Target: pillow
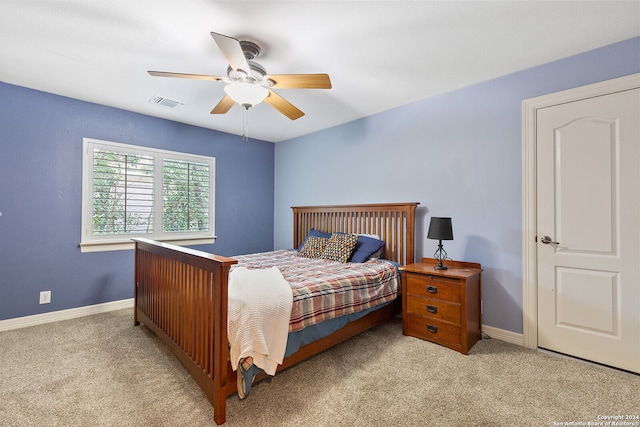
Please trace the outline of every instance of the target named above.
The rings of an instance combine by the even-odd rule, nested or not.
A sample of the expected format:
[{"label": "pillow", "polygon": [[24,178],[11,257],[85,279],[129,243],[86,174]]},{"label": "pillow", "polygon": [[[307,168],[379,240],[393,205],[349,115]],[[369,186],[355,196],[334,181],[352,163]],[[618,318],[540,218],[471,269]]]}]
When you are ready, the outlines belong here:
[{"label": "pillow", "polygon": [[299,252],[304,246],[304,245],[309,237],[313,236],[327,238],[331,237],[331,233],[327,233],[316,230],[312,228],[309,232],[305,239],[298,249]]},{"label": "pillow", "polygon": [[366,261],[375,254],[382,249],[384,245],[384,241],[364,235],[359,235],[357,243],[353,254],[350,261],[357,263],[362,263]]},{"label": "pillow", "polygon": [[301,247],[298,256],[302,257],[311,258],[322,258],[323,252],[329,241],[329,238],[323,237],[313,236],[309,236]]},{"label": "pillow", "polygon": [[329,260],[345,263],[349,260],[350,256],[358,241],[358,235],[335,233],[328,239],[328,243],[322,254],[322,258]]},{"label": "pillow", "polygon": [[368,237],[379,240],[381,240],[380,236],[375,234],[367,234],[359,233],[356,235],[361,236],[363,236]]},{"label": "pillow", "polygon": [[371,255],[368,259],[369,260],[376,260],[381,258],[384,247],[384,246],[377,251]]}]

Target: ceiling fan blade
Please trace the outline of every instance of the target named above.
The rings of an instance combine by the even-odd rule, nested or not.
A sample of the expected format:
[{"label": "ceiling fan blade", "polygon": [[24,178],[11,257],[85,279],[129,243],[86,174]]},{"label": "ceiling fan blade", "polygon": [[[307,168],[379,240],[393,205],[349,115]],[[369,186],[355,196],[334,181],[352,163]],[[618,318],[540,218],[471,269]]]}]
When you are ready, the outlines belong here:
[{"label": "ceiling fan blade", "polygon": [[269,91],[269,95],[263,100],[267,103],[286,116],[291,120],[295,120],[305,115],[305,113],[300,110],[288,101],[281,97],[281,96],[270,90]]},{"label": "ceiling fan blade", "polygon": [[148,75],[149,74],[153,76],[168,77],[185,78],[194,79],[215,81],[219,81],[224,79],[224,77],[217,76],[203,75],[196,74],[176,73],[172,72],[152,71],[148,71]]},{"label": "ceiling fan blade", "polygon": [[269,75],[265,77],[274,82],[273,88],[302,88],[325,89],[329,89],[332,87],[330,79],[328,74],[282,74],[280,75]]},{"label": "ceiling fan blade", "polygon": [[211,32],[210,34],[216,42],[232,69],[236,71],[242,71],[247,74],[251,72],[250,68],[239,41],[234,38],[217,33]]},{"label": "ceiling fan blade", "polygon": [[226,114],[235,103],[232,98],[228,95],[225,95],[222,99],[214,108],[210,113],[211,114]]}]

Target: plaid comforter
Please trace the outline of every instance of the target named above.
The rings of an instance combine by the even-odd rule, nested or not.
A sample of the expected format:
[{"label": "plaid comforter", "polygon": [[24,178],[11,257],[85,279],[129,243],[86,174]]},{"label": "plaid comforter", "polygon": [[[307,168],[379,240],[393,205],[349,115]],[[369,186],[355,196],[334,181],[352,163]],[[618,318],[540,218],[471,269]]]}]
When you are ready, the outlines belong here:
[{"label": "plaid comforter", "polygon": [[293,305],[289,328],[289,332],[295,332],[322,321],[357,312],[394,300],[397,296],[399,284],[399,274],[397,269],[392,263],[382,260],[370,260],[364,263],[343,263],[325,260],[298,257],[296,250],[279,250],[277,251],[238,256],[233,257],[240,262],[235,266],[243,266],[249,268],[268,268],[276,266],[291,286],[293,293]]}]

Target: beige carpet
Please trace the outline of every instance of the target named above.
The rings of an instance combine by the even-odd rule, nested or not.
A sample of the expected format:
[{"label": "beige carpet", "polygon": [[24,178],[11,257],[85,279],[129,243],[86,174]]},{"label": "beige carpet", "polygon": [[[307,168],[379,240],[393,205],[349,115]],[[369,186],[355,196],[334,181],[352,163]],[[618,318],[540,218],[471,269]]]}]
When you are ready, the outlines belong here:
[{"label": "beige carpet", "polygon": [[[247,399],[240,401],[235,395],[228,398],[227,426],[547,426],[600,421],[597,416],[640,414],[640,377],[545,354],[493,339],[482,340],[466,356],[434,344],[402,335],[400,319],[395,319],[256,385]],[[183,367],[147,328],[132,326],[132,310],[122,310],[88,317],[0,333],[0,426],[214,426],[211,406]]]}]

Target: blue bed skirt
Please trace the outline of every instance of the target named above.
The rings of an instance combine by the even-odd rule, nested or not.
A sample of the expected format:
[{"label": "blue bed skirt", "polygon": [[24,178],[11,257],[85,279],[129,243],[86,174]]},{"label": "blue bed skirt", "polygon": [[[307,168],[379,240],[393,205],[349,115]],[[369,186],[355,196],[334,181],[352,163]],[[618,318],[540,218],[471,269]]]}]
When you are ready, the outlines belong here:
[{"label": "blue bed skirt", "polygon": [[371,312],[381,308],[393,302],[393,301],[358,312],[325,321],[305,328],[299,331],[289,333],[285,353],[285,357],[292,355],[303,346],[311,343],[325,337],[342,328],[348,323],[361,318]]}]

